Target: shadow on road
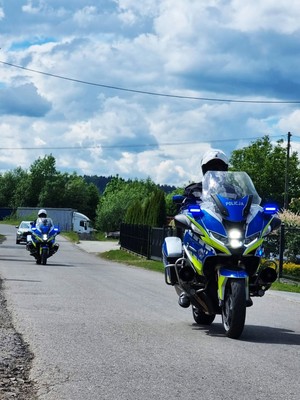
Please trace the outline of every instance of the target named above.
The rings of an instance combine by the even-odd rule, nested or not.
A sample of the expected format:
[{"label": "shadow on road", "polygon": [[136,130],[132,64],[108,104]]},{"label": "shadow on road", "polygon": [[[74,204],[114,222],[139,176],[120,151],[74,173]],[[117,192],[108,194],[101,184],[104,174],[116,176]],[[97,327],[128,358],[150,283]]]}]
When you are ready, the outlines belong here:
[{"label": "shadow on road", "polygon": [[[239,339],[241,341],[255,343],[296,345],[300,345],[300,335],[294,331],[289,329],[269,327],[265,326],[249,325],[245,325],[244,331]],[[202,326],[195,324],[192,325],[194,330],[199,330],[206,333],[207,335],[217,337],[226,337],[223,327],[221,323],[214,323],[210,326]]]}]

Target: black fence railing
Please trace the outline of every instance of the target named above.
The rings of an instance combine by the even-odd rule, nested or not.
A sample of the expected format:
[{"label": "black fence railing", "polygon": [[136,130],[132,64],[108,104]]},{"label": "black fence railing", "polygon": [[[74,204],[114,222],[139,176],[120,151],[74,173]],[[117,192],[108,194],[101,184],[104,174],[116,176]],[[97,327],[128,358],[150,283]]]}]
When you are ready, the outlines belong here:
[{"label": "black fence railing", "polygon": [[146,257],[149,258],[150,237],[151,227],[146,225],[140,225],[128,224],[122,223],[120,229],[120,246],[128,250]]},{"label": "black fence railing", "polygon": [[140,225],[128,224],[122,223],[120,229],[120,246],[128,250],[141,255],[149,259],[158,260],[162,260],[162,245],[165,237],[170,236],[174,236],[177,230],[169,226],[161,228],[152,227],[145,225]]}]

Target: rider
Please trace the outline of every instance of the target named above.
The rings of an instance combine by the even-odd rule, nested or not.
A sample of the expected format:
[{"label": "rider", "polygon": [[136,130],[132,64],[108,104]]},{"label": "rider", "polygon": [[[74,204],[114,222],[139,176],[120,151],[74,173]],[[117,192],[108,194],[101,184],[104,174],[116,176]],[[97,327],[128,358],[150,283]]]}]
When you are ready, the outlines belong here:
[{"label": "rider", "polygon": [[[32,222],[31,223],[32,228],[36,227],[36,225],[40,223],[46,218],[47,218],[47,211],[44,209],[40,209],[38,212],[38,214],[37,219]],[[28,249],[31,253],[32,252],[34,251],[34,247],[31,240],[30,239],[27,243],[27,251]]]},{"label": "rider", "polygon": [[38,217],[36,221],[35,220],[35,224],[36,224],[43,221],[43,219],[47,218],[47,211],[44,209],[40,209],[38,213]]},{"label": "rider", "polygon": [[[228,159],[226,155],[222,150],[216,149],[211,149],[205,153],[201,161],[201,166],[203,177],[207,171],[228,171],[228,167],[229,163]],[[193,183],[187,186],[184,191],[184,196],[186,196],[187,200],[201,200],[202,190],[202,182],[197,183]]]},{"label": "rider", "polygon": [[[203,177],[207,171],[228,171],[229,161],[226,155],[222,150],[216,149],[211,149],[205,153],[201,161],[201,166]],[[202,182],[197,183],[193,183],[187,186],[184,191],[185,200],[185,204],[197,201],[201,201],[202,189]],[[190,300],[186,293],[181,291],[177,285],[174,286],[179,296],[178,302],[180,306],[186,308],[190,306]]]}]

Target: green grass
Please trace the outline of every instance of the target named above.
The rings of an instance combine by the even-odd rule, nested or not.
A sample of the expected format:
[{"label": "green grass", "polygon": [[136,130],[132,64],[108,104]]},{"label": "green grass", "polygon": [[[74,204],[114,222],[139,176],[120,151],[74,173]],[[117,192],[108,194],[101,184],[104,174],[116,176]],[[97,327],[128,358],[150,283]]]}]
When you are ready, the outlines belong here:
[{"label": "green grass", "polygon": [[61,232],[61,235],[66,238],[70,241],[74,243],[79,243],[79,237],[77,233],[75,232],[70,231],[68,232],[63,232],[65,231]]},{"label": "green grass", "polygon": [[283,282],[281,278],[279,281],[275,281],[272,285],[271,289],[274,290],[291,292],[298,293],[300,293],[300,284],[296,282],[287,282],[285,279]]},{"label": "green grass", "polygon": [[162,272],[164,271],[164,268],[162,262],[158,261],[148,260],[144,258],[131,253],[127,252],[123,250],[111,250],[100,254],[102,255],[101,256],[101,257],[111,261],[118,262],[129,265],[132,265],[138,267],[155,271]]}]

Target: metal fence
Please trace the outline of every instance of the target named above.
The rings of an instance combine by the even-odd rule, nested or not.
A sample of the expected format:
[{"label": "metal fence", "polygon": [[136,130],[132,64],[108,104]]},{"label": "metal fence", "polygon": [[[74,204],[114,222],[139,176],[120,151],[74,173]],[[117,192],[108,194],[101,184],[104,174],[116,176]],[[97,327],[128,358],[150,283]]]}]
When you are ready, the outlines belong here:
[{"label": "metal fence", "polygon": [[161,228],[152,227],[145,225],[140,225],[128,224],[122,223],[120,229],[120,246],[128,250],[141,255],[149,259],[158,260],[162,260],[162,245],[165,237],[169,236],[173,236],[176,234],[176,230],[169,226]]}]

